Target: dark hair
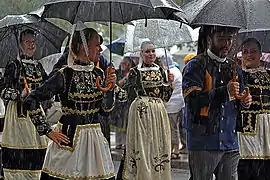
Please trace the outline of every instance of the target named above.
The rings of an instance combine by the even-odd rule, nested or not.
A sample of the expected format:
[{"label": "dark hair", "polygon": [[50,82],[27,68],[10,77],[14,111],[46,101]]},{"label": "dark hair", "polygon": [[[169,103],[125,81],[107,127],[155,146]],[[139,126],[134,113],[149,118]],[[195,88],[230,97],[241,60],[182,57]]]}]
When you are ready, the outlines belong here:
[{"label": "dark hair", "polygon": [[22,41],[22,37],[26,35],[30,34],[34,36],[36,36],[36,35],[35,31],[34,31],[30,29],[27,29],[23,31],[20,33],[20,39],[19,37],[20,43]]},{"label": "dark hair", "polygon": [[199,32],[198,45],[197,54],[204,53],[207,49],[208,46],[207,37],[213,38],[214,34],[218,32],[224,32],[231,33],[233,34],[237,32],[238,28],[233,27],[221,26],[205,25],[201,27]]},{"label": "dark hair", "polygon": [[99,34],[100,40],[100,44],[102,44],[104,40],[102,36]]},{"label": "dark hair", "polygon": [[[80,35],[80,31],[75,31],[73,35],[71,45],[71,49],[75,55],[79,55],[78,54],[80,50],[80,45],[83,44],[82,39]],[[87,28],[83,30],[86,40],[87,44],[92,39],[94,34],[98,32],[92,28]]]},{"label": "dark hair", "polygon": [[261,51],[261,45],[259,41],[255,38],[248,38],[246,39],[242,42],[241,47],[242,47],[247,44],[253,43],[256,44],[260,51]]}]

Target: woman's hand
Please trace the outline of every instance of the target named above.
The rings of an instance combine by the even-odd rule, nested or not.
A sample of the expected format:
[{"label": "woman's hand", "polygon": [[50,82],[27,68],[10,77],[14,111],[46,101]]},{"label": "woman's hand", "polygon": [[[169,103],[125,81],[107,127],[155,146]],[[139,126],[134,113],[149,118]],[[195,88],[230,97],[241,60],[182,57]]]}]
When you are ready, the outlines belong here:
[{"label": "woman's hand", "polygon": [[108,68],[107,71],[106,83],[107,85],[112,84],[113,86],[114,87],[116,83],[116,78],[115,69],[113,68]]},{"label": "woman's hand", "polygon": [[172,84],[174,80],[174,76],[172,72],[171,74],[169,71],[168,76],[168,81],[171,85]]},{"label": "woman's hand", "polygon": [[47,134],[47,138],[48,137],[53,141],[60,147],[61,147],[61,142],[66,143],[64,144],[68,144],[70,141],[68,137],[60,132],[60,130],[52,130],[51,132]]}]

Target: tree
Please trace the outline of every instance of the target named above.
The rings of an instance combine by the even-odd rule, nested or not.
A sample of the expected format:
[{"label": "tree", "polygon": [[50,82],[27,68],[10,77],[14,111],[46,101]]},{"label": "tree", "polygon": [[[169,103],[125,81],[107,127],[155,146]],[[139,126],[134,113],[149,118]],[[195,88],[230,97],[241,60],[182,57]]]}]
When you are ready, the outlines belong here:
[{"label": "tree", "polygon": [[32,11],[35,10],[40,7],[45,3],[51,1],[49,0],[1,0],[0,3],[0,19],[1,19],[5,16],[11,14],[24,14]]}]

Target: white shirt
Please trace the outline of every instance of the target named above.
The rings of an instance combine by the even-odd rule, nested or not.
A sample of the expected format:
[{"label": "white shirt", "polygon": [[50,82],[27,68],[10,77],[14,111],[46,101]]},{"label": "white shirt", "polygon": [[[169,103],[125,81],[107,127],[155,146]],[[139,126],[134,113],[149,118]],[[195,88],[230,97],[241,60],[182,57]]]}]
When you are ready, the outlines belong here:
[{"label": "white shirt", "polygon": [[180,71],[177,67],[173,67],[169,69],[172,74],[173,72],[174,78],[173,84],[175,87],[171,96],[170,100],[166,103],[165,102],[165,107],[167,111],[167,113],[177,113],[185,106],[184,101],[182,87],[182,75]]}]

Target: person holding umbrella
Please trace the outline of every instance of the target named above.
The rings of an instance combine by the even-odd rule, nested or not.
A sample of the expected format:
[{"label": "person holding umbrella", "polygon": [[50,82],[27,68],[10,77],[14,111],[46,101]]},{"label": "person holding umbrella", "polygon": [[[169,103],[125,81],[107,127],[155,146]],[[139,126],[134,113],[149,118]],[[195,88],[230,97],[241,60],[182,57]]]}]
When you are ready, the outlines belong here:
[{"label": "person holding umbrella", "polygon": [[38,86],[47,79],[46,74],[41,64],[33,58],[33,56],[36,50],[36,32],[30,29],[25,29],[20,33],[19,42],[20,52],[17,59],[9,62],[5,69],[3,81],[2,98],[5,102],[6,106],[5,120],[2,139],[2,150],[4,179],[38,180],[40,177],[42,167],[47,147],[47,142],[44,136],[39,136],[39,130],[36,131],[35,127],[32,123],[26,111],[23,101],[30,91]]},{"label": "person holding umbrella", "polygon": [[270,172],[270,162],[269,158],[270,148],[270,140],[269,136],[270,132],[270,106],[269,102],[270,96],[270,71],[265,69],[261,65],[260,61],[262,54],[261,50],[261,46],[258,40],[254,38],[248,38],[243,41],[242,46],[242,58],[243,74],[246,84],[250,89],[253,101],[249,109],[241,109],[242,121],[241,132],[239,133],[240,159],[238,167],[238,176],[239,180],[249,180],[253,179],[264,180],[270,180],[269,170]]},{"label": "person holding umbrella", "polygon": [[167,77],[163,69],[153,62],[156,60],[155,46],[151,41],[142,42],[141,49],[141,56],[143,61],[137,66],[131,69],[129,75],[125,88],[127,89],[129,101],[132,102],[129,111],[127,132],[126,141],[126,153],[124,165],[124,170],[122,175],[123,179],[134,180],[154,180],[170,180],[171,178],[170,156],[171,152],[171,143],[170,124],[166,110],[164,105],[164,101],[168,101],[172,93],[172,87],[170,86],[174,79],[173,74],[169,73]]},{"label": "person holding umbrella", "polygon": [[188,62],[185,67],[183,73],[183,87],[185,102],[185,125],[187,129],[187,143],[189,154],[189,163],[191,175],[191,180],[211,180],[214,172],[218,180],[237,180],[237,167],[239,159],[239,155],[237,135],[237,119],[239,106],[248,107],[250,106],[252,99],[249,93],[244,99],[236,100],[237,95],[242,92],[244,88],[242,73],[239,67],[237,67],[237,74],[239,82],[232,81],[233,77],[233,62],[227,56],[232,45],[233,35],[237,30],[237,28],[217,26],[204,26],[200,28],[199,44],[202,46],[197,48],[202,52]]},{"label": "person holding umbrella", "polygon": [[[39,105],[42,100],[46,100],[51,98],[55,95],[59,95],[62,108],[63,114],[57,126],[58,131],[68,137],[70,141],[59,142],[58,139],[49,144],[44,163],[41,179],[45,180],[62,179],[114,179],[114,167],[111,156],[109,146],[101,130],[98,114],[106,115],[114,107],[114,90],[112,89],[105,93],[98,89],[97,90],[96,79],[99,75],[103,83],[115,85],[116,77],[114,69],[106,71],[108,76],[104,77],[103,71],[95,66],[93,61],[98,57],[100,48],[100,39],[96,30],[86,27],[78,22],[72,33],[69,48],[68,65],[57,72],[41,86],[34,91],[26,98],[25,103],[29,111],[33,114],[42,114]],[[46,116],[39,117],[45,121]],[[44,130],[49,130],[50,128],[44,126]]]}]

